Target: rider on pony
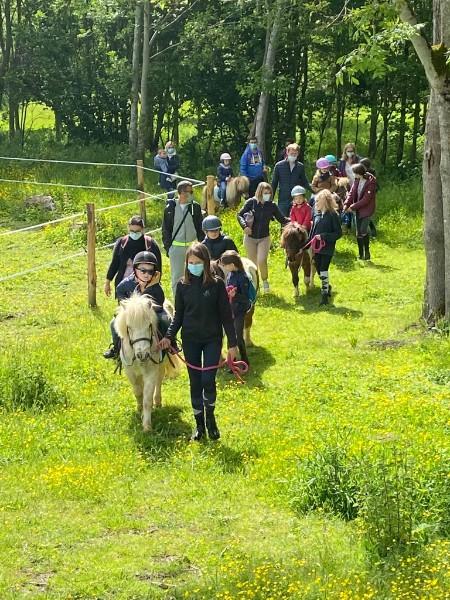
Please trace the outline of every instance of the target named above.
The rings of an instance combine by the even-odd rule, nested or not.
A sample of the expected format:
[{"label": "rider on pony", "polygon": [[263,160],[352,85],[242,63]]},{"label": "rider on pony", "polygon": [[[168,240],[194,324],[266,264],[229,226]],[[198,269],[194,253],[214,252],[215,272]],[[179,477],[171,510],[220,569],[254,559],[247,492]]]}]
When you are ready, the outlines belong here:
[{"label": "rider on pony", "polygon": [[[116,290],[116,295],[119,302],[130,297],[134,293],[150,296],[154,308],[158,315],[159,325],[159,331],[164,334],[170,323],[170,319],[163,307],[165,299],[164,292],[160,284],[160,273],[157,269],[158,263],[156,256],[151,252],[143,251],[137,254],[133,261],[133,273],[121,281]],[[110,347],[103,355],[106,359],[118,358],[120,350],[120,339],[115,329],[114,324],[115,318],[113,318],[110,324],[112,339],[112,343]]]}]

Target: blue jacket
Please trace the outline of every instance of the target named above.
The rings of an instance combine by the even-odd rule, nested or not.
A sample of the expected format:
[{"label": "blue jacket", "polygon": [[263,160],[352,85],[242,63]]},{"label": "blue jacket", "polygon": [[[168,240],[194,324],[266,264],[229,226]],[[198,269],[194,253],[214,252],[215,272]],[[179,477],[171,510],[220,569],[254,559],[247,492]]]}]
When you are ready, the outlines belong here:
[{"label": "blue jacket", "polygon": [[249,284],[249,279],[245,272],[241,271],[233,271],[228,273],[226,282],[228,286],[232,286],[237,288],[237,292],[231,301],[232,312],[234,317],[238,315],[247,313],[251,306],[251,304],[248,296]]},{"label": "blue jacket", "polygon": [[232,177],[233,175],[232,167],[230,166],[226,166],[222,163],[221,162],[218,166],[217,171],[217,177],[219,184],[225,181],[227,177]]},{"label": "blue jacket", "polygon": [[[263,154],[257,149],[255,153],[251,150],[248,144],[245,150],[241,157],[240,162],[240,171],[241,175],[247,176],[250,180],[264,177],[264,168],[265,164]],[[257,159],[257,162],[254,160]]]}]

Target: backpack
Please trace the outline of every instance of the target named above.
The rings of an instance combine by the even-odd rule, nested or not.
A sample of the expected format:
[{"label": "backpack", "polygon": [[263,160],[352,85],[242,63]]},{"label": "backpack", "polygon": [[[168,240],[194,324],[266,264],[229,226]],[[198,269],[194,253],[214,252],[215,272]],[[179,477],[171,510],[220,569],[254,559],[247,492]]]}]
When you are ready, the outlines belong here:
[{"label": "backpack", "polygon": [[246,271],[246,275],[248,279],[249,284],[248,287],[248,298],[251,305],[250,309],[255,304],[257,297],[257,291],[253,283],[253,281],[250,275]]}]

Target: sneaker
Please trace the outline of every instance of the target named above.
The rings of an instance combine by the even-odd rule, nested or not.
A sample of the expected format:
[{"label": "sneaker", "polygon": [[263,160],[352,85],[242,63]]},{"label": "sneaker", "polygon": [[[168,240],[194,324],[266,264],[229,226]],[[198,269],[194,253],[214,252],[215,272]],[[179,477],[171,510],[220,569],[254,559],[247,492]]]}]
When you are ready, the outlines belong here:
[{"label": "sneaker", "polygon": [[266,294],[270,292],[270,286],[268,281],[263,281],[263,292]]}]

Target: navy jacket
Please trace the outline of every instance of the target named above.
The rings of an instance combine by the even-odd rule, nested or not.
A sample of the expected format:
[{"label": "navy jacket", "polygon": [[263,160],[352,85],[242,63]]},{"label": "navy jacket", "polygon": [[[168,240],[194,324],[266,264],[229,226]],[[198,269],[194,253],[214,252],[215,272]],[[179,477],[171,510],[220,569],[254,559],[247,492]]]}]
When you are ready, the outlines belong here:
[{"label": "navy jacket", "polygon": [[310,184],[306,176],[303,163],[297,161],[291,171],[289,160],[285,159],[275,164],[272,181],[273,194],[275,195],[277,189],[279,188],[279,192],[278,201],[284,204],[290,204],[292,199],[291,192],[294,187],[299,185],[310,191],[312,191]]},{"label": "navy jacket", "polygon": [[211,239],[206,236],[203,241],[202,244],[206,246],[208,249],[212,260],[218,260],[226,250],[233,250],[238,252],[237,248],[233,240],[221,233],[217,239]]},{"label": "navy jacket", "polygon": [[[120,301],[128,298],[135,292],[140,292],[139,284],[135,277],[134,273],[122,280],[122,281],[118,286],[116,291],[117,299]],[[149,295],[155,304],[162,306],[165,300],[165,295],[160,283],[152,285],[145,289],[142,295]]]},{"label": "navy jacket", "polygon": [[336,211],[328,211],[323,214],[319,212],[314,215],[314,219],[310,237],[311,240],[315,235],[320,234],[322,239],[325,241],[325,246],[317,254],[331,255],[331,257],[334,253],[336,241],[342,236],[342,230],[340,217]]},{"label": "navy jacket", "polygon": [[237,216],[238,221],[244,230],[247,225],[244,216],[245,213],[253,213],[254,219],[253,225],[251,225],[252,233],[250,237],[256,239],[260,239],[269,236],[269,228],[271,220],[277,219],[282,226],[290,222],[289,218],[283,216],[279,209],[277,204],[272,201],[259,203],[255,197],[246,201]]},{"label": "navy jacket", "polygon": [[233,175],[232,167],[230,166],[226,166],[222,163],[221,162],[218,166],[217,171],[217,178],[219,183],[224,182],[228,177],[232,177]]},{"label": "navy jacket", "polygon": [[232,313],[224,282],[220,279],[215,279],[213,283],[203,284],[203,277],[191,276],[190,282],[178,281],[175,297],[175,312],[173,320],[166,334],[173,342],[180,328],[182,340],[203,343],[222,339],[224,329],[228,340],[228,347],[235,347],[237,343]]},{"label": "navy jacket", "polygon": [[245,272],[241,271],[233,271],[227,274],[227,286],[232,286],[237,288],[237,292],[231,301],[232,312],[234,317],[247,313],[251,306],[248,295],[249,285],[249,279]]}]

